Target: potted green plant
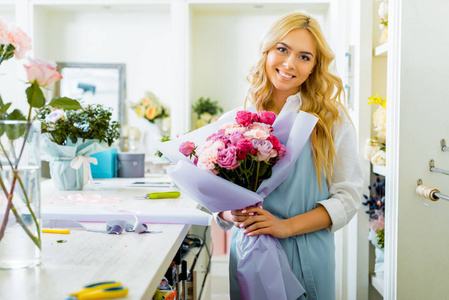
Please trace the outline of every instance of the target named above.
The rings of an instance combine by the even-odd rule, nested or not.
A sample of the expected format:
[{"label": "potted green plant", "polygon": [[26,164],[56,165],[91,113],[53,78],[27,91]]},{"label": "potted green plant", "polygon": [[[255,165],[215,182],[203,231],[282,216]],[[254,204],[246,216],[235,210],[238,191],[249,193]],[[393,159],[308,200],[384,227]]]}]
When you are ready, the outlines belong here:
[{"label": "potted green plant", "polygon": [[[89,157],[89,155],[106,150],[120,137],[120,126],[119,122],[111,120],[112,113],[111,109],[98,104],[82,104],[82,108],[78,109],[60,109],[47,105],[41,108],[35,117],[42,123],[41,130],[43,135],[42,150],[51,158],[50,163],[50,174],[57,188],[63,190],[81,190],[91,177],[90,170],[90,162],[96,163],[96,159]],[[80,168],[83,164],[87,167]]]},{"label": "potted green plant", "polygon": [[219,115],[223,112],[223,108],[218,104],[218,101],[213,101],[209,98],[205,98],[201,97],[192,105],[192,109],[196,116],[196,128],[199,128],[212,122],[218,119]]}]

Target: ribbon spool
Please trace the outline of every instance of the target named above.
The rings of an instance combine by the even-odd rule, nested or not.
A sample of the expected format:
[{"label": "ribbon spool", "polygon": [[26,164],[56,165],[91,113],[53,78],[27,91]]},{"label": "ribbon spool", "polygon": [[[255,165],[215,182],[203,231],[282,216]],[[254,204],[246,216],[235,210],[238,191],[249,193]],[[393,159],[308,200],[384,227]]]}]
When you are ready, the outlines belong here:
[{"label": "ribbon spool", "polygon": [[438,189],[434,188],[424,185],[420,184],[422,185],[418,185],[416,189],[416,194],[420,196],[429,200],[436,201],[440,199],[434,194],[436,193],[440,193],[440,191]]}]

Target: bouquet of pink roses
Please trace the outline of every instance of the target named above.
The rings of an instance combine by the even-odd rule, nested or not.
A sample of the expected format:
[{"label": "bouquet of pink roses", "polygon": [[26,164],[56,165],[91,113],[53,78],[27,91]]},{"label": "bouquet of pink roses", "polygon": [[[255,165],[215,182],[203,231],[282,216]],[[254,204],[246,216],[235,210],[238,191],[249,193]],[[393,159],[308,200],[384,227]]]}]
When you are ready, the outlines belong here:
[{"label": "bouquet of pink roses", "polygon": [[253,191],[257,190],[263,180],[269,178],[272,173],[272,166],[286,154],[286,148],[272,133],[273,129],[272,125],[275,120],[276,116],[273,112],[266,111],[262,111],[258,113],[252,113],[249,111],[244,110],[238,112],[236,118],[236,123],[226,123],[221,126],[216,134],[215,132],[207,138],[205,144],[199,148],[192,142],[186,141],[181,144],[179,149],[182,154],[191,158],[194,157],[194,164],[201,169],[219,176],[233,183]]},{"label": "bouquet of pink roses", "polygon": [[[176,184],[188,195],[212,212],[241,209],[259,203],[285,180],[308,139],[317,121],[316,117],[304,112],[283,111],[277,117],[274,113],[263,111],[256,113],[255,107],[246,110],[227,114],[217,121],[171,141],[162,143],[155,141],[158,149],[176,165],[167,168],[168,173]],[[236,229],[236,259],[241,298],[247,300],[296,299],[304,293],[304,289],[292,271],[285,253],[277,238],[270,235],[248,236],[243,233],[243,229]],[[256,273],[253,266],[257,266]]]}]

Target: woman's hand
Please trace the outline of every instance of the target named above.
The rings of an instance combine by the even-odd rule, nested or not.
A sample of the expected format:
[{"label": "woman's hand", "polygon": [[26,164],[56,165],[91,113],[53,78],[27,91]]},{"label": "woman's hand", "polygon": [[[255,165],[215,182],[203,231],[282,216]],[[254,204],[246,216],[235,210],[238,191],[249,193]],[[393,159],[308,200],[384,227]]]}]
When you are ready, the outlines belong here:
[{"label": "woman's hand", "polygon": [[239,210],[234,210],[230,211],[232,221],[236,227],[240,227],[243,222],[245,221],[255,213],[248,213],[246,208],[243,209]]},{"label": "woman's hand", "polygon": [[[246,234],[249,236],[255,236],[263,234],[269,234],[277,238],[286,238],[290,236],[289,231],[288,220],[279,219],[271,214],[271,213],[263,209],[261,205],[256,207],[252,207],[242,210],[245,215],[249,215],[246,219],[240,222],[237,226],[241,228],[246,228],[244,232]],[[240,220],[244,218],[239,216]]]}]

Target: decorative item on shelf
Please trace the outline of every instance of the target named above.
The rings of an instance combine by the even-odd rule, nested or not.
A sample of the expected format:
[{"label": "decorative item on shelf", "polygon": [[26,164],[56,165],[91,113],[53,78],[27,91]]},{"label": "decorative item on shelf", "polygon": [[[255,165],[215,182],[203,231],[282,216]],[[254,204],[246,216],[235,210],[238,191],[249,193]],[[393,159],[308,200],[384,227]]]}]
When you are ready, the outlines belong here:
[{"label": "decorative item on shelf", "polygon": [[140,130],[136,127],[125,125],[122,129],[122,133],[123,147],[122,152],[141,152],[141,134]]},{"label": "decorative item on shelf", "polygon": [[[44,106],[46,101],[42,89],[61,78],[60,74],[56,71],[56,64],[37,59],[31,61],[31,65],[25,66],[28,81],[26,91],[26,96],[29,107],[27,117],[18,109],[8,112],[12,102],[4,103],[0,95],[0,186],[2,193],[0,197],[0,269],[10,269],[34,267],[40,263],[41,238],[40,233],[40,154],[39,149],[40,123],[32,120],[32,108],[40,108]],[[19,27],[10,27],[0,18],[0,63],[15,57],[19,59],[24,58],[27,51],[31,49],[31,40]],[[57,107],[81,107],[77,101],[69,99],[53,99],[50,103]]]},{"label": "decorative item on shelf", "polygon": [[161,132],[161,134],[166,134],[169,130],[169,121],[168,123],[169,112],[167,108],[160,102],[158,97],[154,93],[150,92],[146,92],[146,95],[141,100],[138,104],[132,105],[137,115],[144,118],[153,124],[156,124]]},{"label": "decorative item on shelf", "polygon": [[388,0],[381,0],[381,2],[378,9],[378,14],[381,20],[379,24],[379,28],[381,29],[381,35],[379,41],[382,45],[388,41]]},{"label": "decorative item on shelf", "polygon": [[39,109],[36,118],[42,123],[41,130],[43,136],[41,145],[43,152],[47,155],[50,162],[50,174],[57,188],[61,190],[80,190],[89,180],[93,185],[90,164],[91,163],[97,164],[97,159],[88,155],[107,150],[120,135],[119,131],[120,125],[118,121],[111,121],[111,117],[112,113],[110,108],[106,108],[102,105],[92,104],[82,104],[79,109],[68,108],[66,109],[57,109],[50,104]]},{"label": "decorative item on shelf", "polygon": [[210,98],[206,98],[200,97],[192,106],[193,111],[196,115],[196,121],[195,125],[197,129],[213,122],[217,120],[219,116],[223,111],[223,107],[219,106],[218,101],[211,101]]},{"label": "decorative item on shelf", "polygon": [[140,117],[148,121],[142,127],[143,132],[142,143],[143,150],[148,158],[154,155],[156,151],[154,144],[154,140],[159,140],[164,135],[168,135],[170,130],[170,121],[168,109],[162,104],[154,93],[150,92],[146,92],[145,97],[142,98],[139,103],[130,105],[134,112]]},{"label": "decorative item on shelf", "polygon": [[372,100],[367,103],[370,105],[375,104],[379,105],[378,109],[373,113],[373,119],[374,129],[377,133],[376,137],[367,140],[365,145],[364,154],[364,158],[371,161],[372,164],[381,166],[385,166],[386,162],[386,145],[385,141],[386,135],[386,98],[384,99],[378,96],[378,92],[376,95],[367,99]]},{"label": "decorative item on shelf", "polygon": [[370,192],[370,196],[364,195],[366,201],[362,204],[367,206],[368,210],[366,212],[369,216],[369,223],[370,229],[368,238],[375,247],[375,257],[376,257],[374,269],[375,274],[382,273],[384,269],[384,230],[385,226],[384,222],[385,206],[385,179],[381,180],[378,176],[376,179],[368,188]]}]

